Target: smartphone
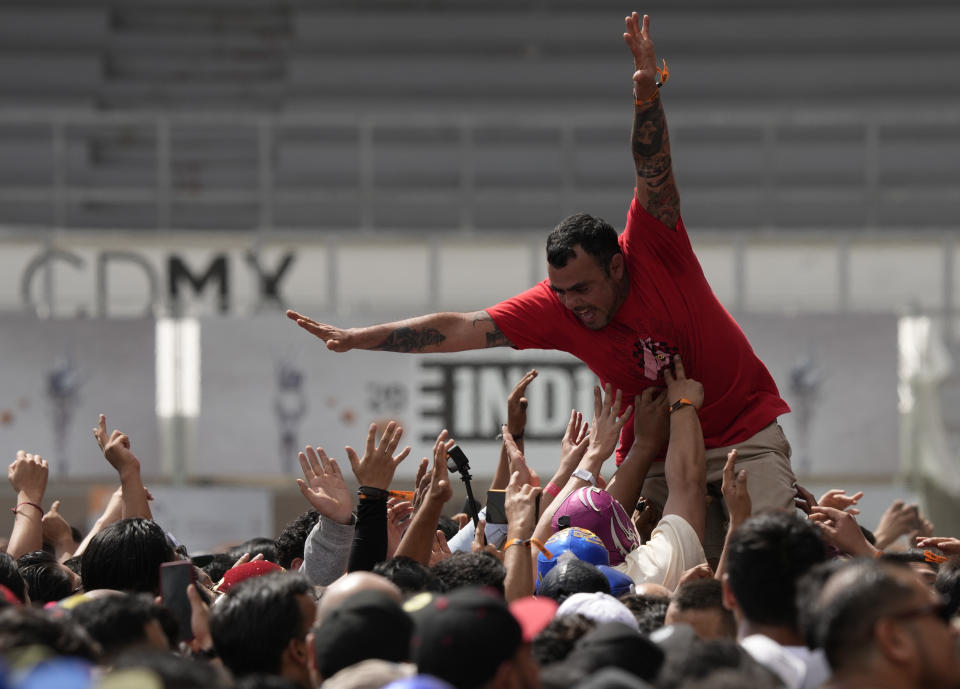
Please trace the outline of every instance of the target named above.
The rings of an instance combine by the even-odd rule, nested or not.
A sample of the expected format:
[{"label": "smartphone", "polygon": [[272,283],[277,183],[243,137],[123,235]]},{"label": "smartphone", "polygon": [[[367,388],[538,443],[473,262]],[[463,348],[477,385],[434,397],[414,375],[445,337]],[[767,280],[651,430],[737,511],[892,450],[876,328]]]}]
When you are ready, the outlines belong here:
[{"label": "smartphone", "polygon": [[191,616],[192,612],[190,602],[187,596],[187,587],[193,585],[195,580],[194,567],[192,562],[188,560],[180,560],[161,564],[160,569],[161,596],[163,605],[171,612],[177,621],[178,627],[178,640],[185,641],[193,638],[191,623]]},{"label": "smartphone", "polygon": [[490,524],[507,524],[507,516],[505,510],[505,490],[495,489],[487,491],[486,516],[486,522]]}]

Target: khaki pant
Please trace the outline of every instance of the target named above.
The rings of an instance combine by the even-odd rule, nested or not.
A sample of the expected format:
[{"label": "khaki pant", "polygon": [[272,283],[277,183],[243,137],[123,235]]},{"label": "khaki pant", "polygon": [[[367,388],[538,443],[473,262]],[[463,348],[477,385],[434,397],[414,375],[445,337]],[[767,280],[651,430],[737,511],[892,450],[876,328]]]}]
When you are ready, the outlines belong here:
[{"label": "khaki pant", "polygon": [[[708,502],[704,543],[704,550],[708,560],[718,559],[722,550],[728,521],[728,513],[721,494],[722,472],[729,451],[735,448],[739,451],[735,470],[747,469],[747,485],[754,515],[764,510],[792,508],[793,504],[795,478],[790,464],[791,448],[779,424],[774,422],[740,444],[706,450],[706,473]],[[668,493],[664,473],[664,463],[657,463],[650,470],[643,486],[642,495],[662,510]]]}]

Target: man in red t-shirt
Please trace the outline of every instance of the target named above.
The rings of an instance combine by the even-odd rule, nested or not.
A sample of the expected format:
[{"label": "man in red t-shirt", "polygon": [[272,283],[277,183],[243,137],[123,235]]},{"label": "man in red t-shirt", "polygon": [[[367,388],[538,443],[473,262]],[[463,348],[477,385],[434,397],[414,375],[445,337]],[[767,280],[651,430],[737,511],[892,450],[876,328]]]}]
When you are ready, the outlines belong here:
[{"label": "man in red t-shirt", "polygon": [[[337,352],[355,348],[407,352],[448,352],[499,346],[564,350],[578,357],[605,383],[623,391],[624,407],[648,387],[664,388],[662,371],[680,354],[689,376],[703,383],[706,398],[699,412],[707,454],[707,479],[718,498],[722,469],[729,449],[738,449],[737,470],[750,466],[750,492],[755,509],[792,507],[794,477],[789,463],[790,447],[775,419],[789,410],[767,369],[753,351],[741,329],[713,294],[693,251],[680,215],[678,191],[674,180],[666,122],[658,91],[667,73],[658,69],[646,15],[640,25],[636,12],[627,19],[628,32],[623,35],[634,56],[634,118],[631,141],[636,170],[636,189],[622,235],[603,220],[581,213],[563,220],[547,239],[548,279],[512,298],[484,310],[471,313],[439,313],[364,328],[342,329],[315,321],[290,310],[286,314]],[[663,463],[654,463],[644,484],[643,495],[662,507],[666,497]],[[718,555],[723,538],[722,513],[708,514],[708,534],[704,544],[709,557]],[[621,464],[633,444],[633,425],[626,423],[617,454]]]}]

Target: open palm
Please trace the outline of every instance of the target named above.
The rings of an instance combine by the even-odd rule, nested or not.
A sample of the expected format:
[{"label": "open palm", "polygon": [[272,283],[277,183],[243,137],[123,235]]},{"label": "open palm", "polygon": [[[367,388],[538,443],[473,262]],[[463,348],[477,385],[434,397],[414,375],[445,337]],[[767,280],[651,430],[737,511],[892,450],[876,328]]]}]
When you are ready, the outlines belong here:
[{"label": "open palm", "polygon": [[321,447],[316,449],[308,445],[298,456],[305,479],[297,479],[297,484],[305,498],[319,513],[339,523],[346,524],[351,521],[353,506],[350,492],[335,459],[329,458]]}]

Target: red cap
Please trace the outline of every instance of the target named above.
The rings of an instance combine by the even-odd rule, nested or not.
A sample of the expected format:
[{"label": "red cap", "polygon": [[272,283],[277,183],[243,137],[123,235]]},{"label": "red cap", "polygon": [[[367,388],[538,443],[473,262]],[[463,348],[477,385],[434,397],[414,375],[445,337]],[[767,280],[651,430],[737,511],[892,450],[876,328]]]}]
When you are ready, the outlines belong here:
[{"label": "red cap", "polygon": [[516,600],[509,604],[510,611],[520,624],[524,641],[530,643],[549,623],[554,618],[558,605],[552,598],[530,596]]},{"label": "red cap", "polygon": [[227,592],[234,586],[247,579],[261,576],[265,574],[277,571],[284,571],[282,567],[272,562],[264,560],[259,560],[241,564],[229,569],[225,574],[217,589],[222,592]]}]

